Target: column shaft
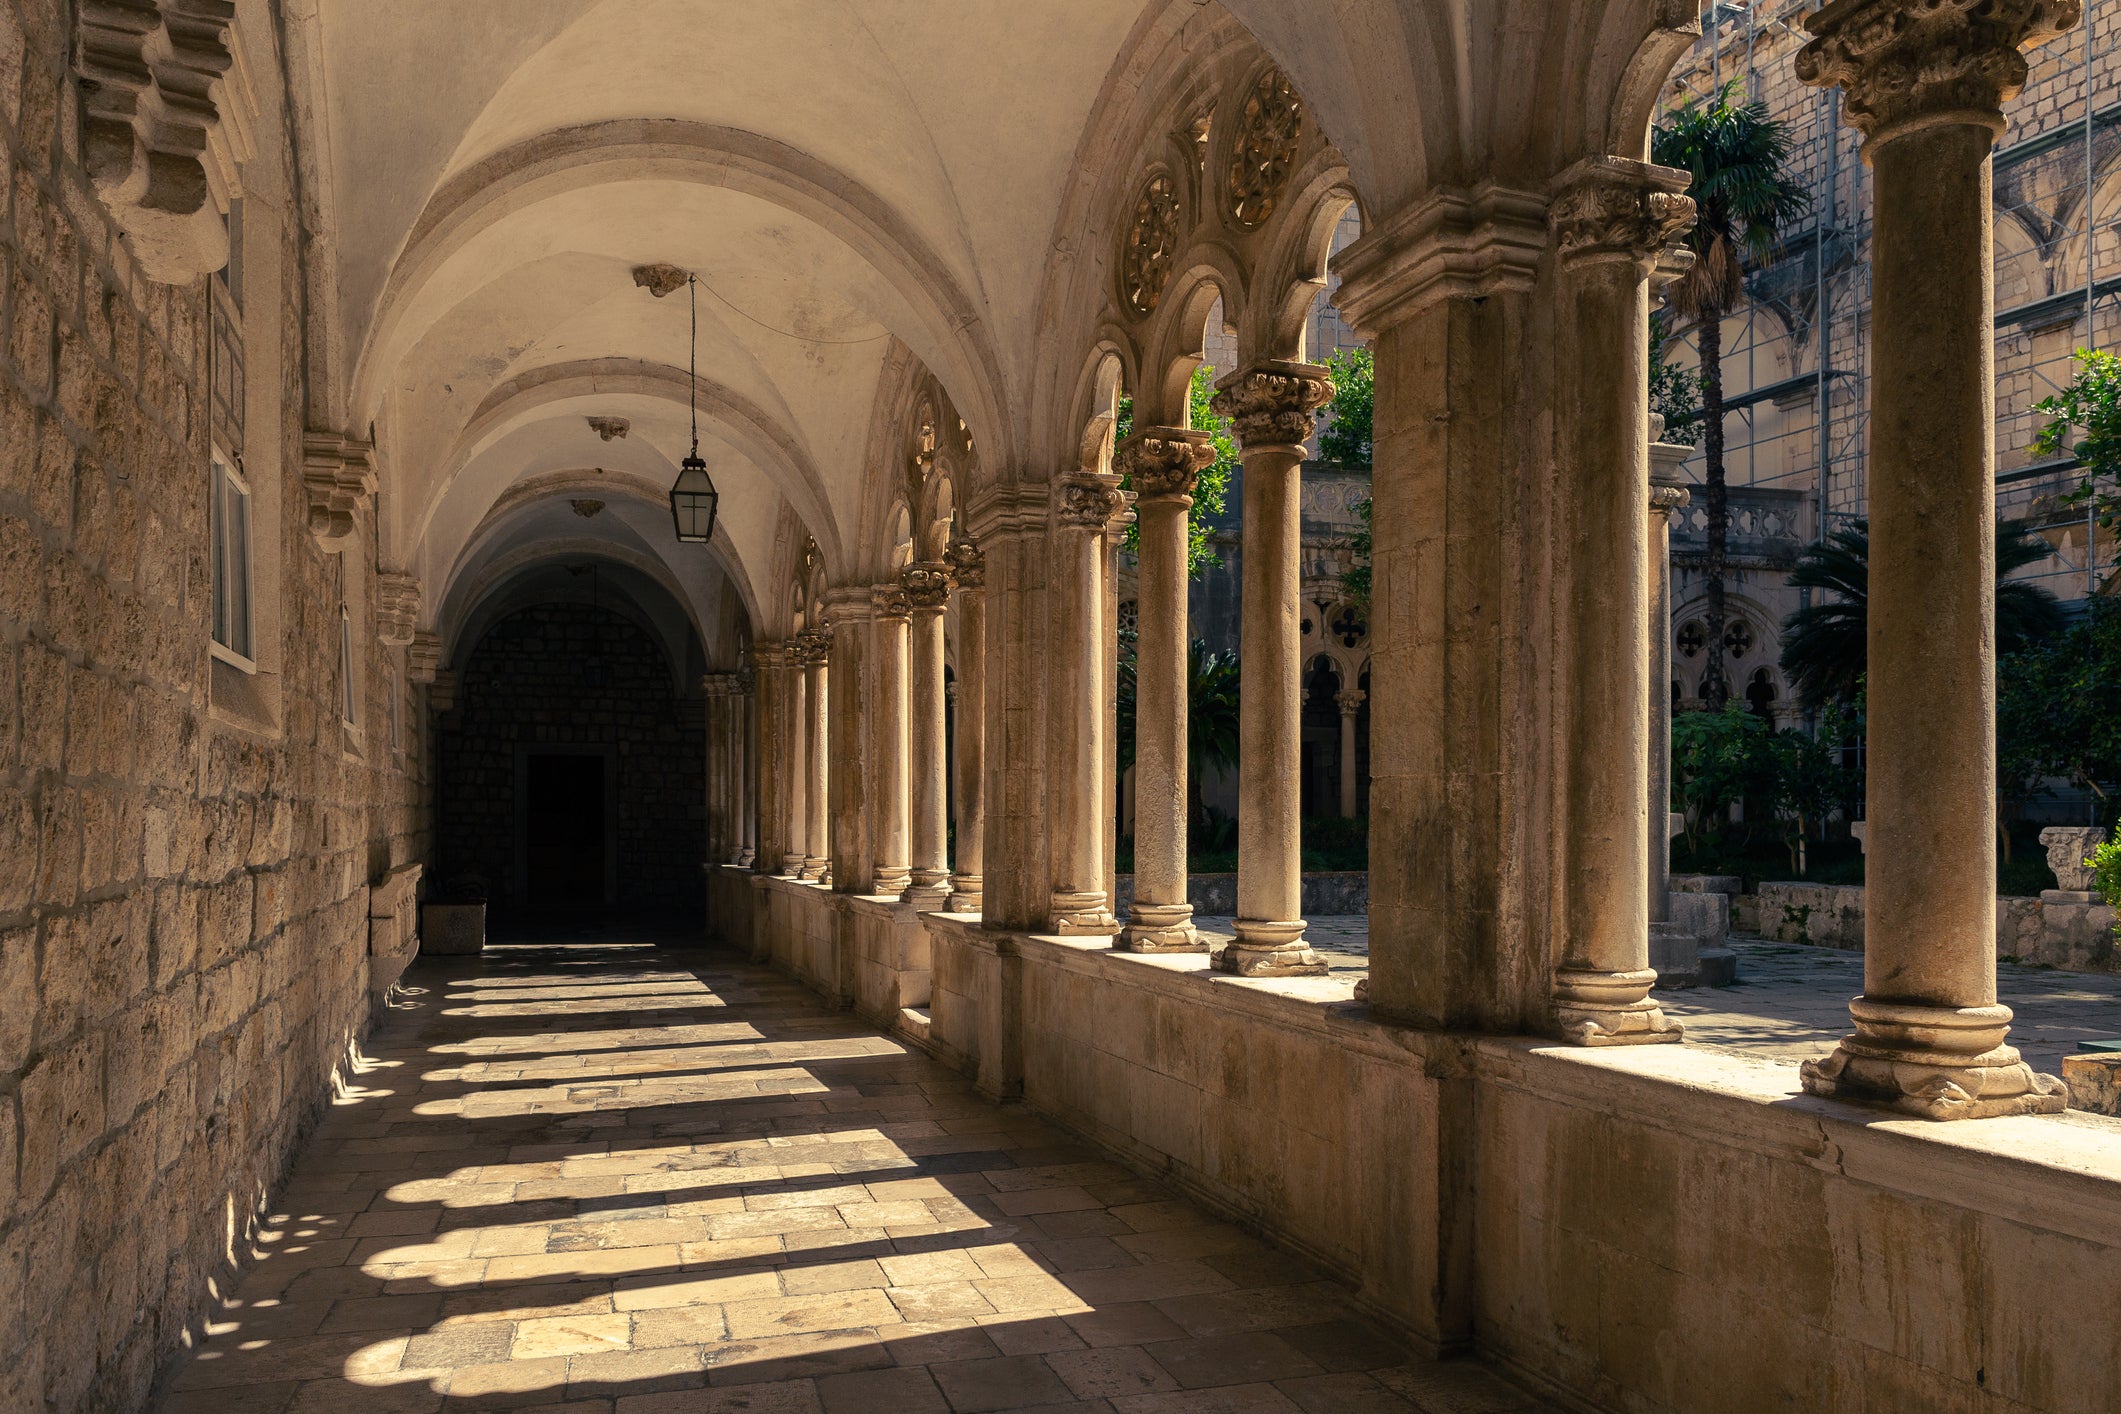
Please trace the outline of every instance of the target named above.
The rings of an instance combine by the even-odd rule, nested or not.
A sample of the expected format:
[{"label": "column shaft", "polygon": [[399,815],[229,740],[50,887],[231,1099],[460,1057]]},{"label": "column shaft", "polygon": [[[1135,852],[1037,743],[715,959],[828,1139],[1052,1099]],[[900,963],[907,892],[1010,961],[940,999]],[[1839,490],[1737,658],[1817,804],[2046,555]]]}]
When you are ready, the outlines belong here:
[{"label": "column shaft", "polygon": [[752,867],[761,873],[780,870],[786,852],[784,790],[786,770],[783,728],[785,723],[786,645],[778,640],[756,644],[752,654],[756,672],[755,727],[756,829]]},{"label": "column shaft", "polygon": [[1693,222],[1685,174],[1625,159],[1593,157],[1560,177],[1552,209],[1570,320],[1568,354],[1562,369],[1566,578],[1563,600],[1570,663],[1565,713],[1563,931],[1553,986],[1554,1027],[1564,1038],[1590,1046],[1679,1040],[1680,1032],[1650,995],[1647,822],[1649,814],[1649,615],[1647,336],[1647,275],[1669,241]]},{"label": "column shaft", "polygon": [[808,853],[809,793],[808,736],[808,675],[804,659],[808,648],[799,641],[793,646],[786,675],[785,712],[786,771],[784,836],[783,875],[793,879],[802,878]]},{"label": "column shaft", "polygon": [[1300,472],[1314,411],[1331,397],[1332,386],[1318,366],[1263,362],[1220,382],[1214,407],[1232,421],[1241,445],[1244,471],[1241,547],[1239,838],[1236,939],[1222,954],[1222,968],[1243,975],[1318,975],[1327,969],[1303,939],[1301,848],[1301,533]]},{"label": "column shaft", "polygon": [[1848,88],[1845,112],[1869,136],[1863,155],[1874,171],[1866,875],[1864,994],[1850,1004],[1856,1028],[1826,1060],[1804,1064],[1804,1086],[1814,1093],[1881,1101],[1904,1112],[1939,1119],[2060,1110],[2065,1102],[2059,1080],[2034,1074],[2007,1042],[2011,1010],[1997,1004],[1995,983],[1994,420],[1991,146],[2025,70],[2016,50],[2079,20],[2075,0],[2006,7],[1933,6],[1914,0],[1879,0],[1820,11],[1806,22],[1816,37],[1799,55],[1799,78]]},{"label": "column shaft", "polygon": [[911,888],[916,899],[938,904],[950,891],[948,848],[948,776],[945,607],[951,587],[947,564],[926,561],[904,570],[900,580],[910,604],[908,745],[910,780]]},{"label": "column shaft", "polygon": [[1350,688],[1337,693],[1336,704],[1340,710],[1340,766],[1339,809],[1341,817],[1352,819],[1358,815],[1358,783],[1357,720],[1361,705],[1367,695],[1362,690]]},{"label": "column shaft", "polygon": [[758,708],[757,675],[755,669],[742,673],[741,695],[735,700],[737,769],[735,785],[735,815],[737,830],[732,864],[749,868],[756,858],[756,720]]},{"label": "column shaft", "polygon": [[951,911],[960,913],[981,914],[984,904],[986,681],[986,615],[985,555],[972,540],[960,537],[950,548],[949,561],[958,590],[959,661],[955,751],[956,838]]},{"label": "column shaft", "polygon": [[1188,562],[1190,509],[1199,471],[1213,461],[1214,449],[1209,434],[1182,429],[1139,428],[1116,452],[1115,465],[1131,479],[1138,498],[1138,569],[1135,740],[1135,862],[1133,903],[1119,947],[1140,952],[1201,951],[1207,947],[1194,927],[1188,893]]},{"label": "column shaft", "polygon": [[904,589],[895,583],[874,590],[872,693],[867,705],[874,746],[875,808],[874,812],[875,892],[880,895],[902,896],[910,885],[907,712],[909,607]]},{"label": "column shaft", "polygon": [[1052,735],[1057,777],[1054,781],[1051,928],[1061,935],[1111,934],[1117,930],[1104,884],[1104,689],[1100,663],[1103,611],[1104,527],[1123,505],[1117,477],[1073,473],[1056,484],[1052,561]]},{"label": "column shaft", "polygon": [[[1647,829],[1649,914],[1653,926],[1670,923],[1670,858],[1672,778],[1671,753],[1672,706],[1671,681],[1671,651],[1672,629],[1670,533],[1672,512],[1687,507],[1691,495],[1678,478],[1678,463],[1688,448],[1651,443],[1652,483],[1649,501],[1649,556],[1652,579],[1650,600],[1649,653],[1650,772]],[[1660,452],[1671,458],[1670,466],[1660,466]]]},{"label": "column shaft", "polygon": [[803,836],[806,850],[801,877],[814,882],[826,878],[829,850],[828,820],[829,680],[827,661],[830,640],[828,631],[818,630],[808,635],[805,659],[805,746],[806,786],[804,797],[806,822]]},{"label": "column shaft", "polygon": [[829,730],[830,874],[836,892],[866,894],[873,892],[874,859],[871,836],[872,789],[868,778],[870,758],[864,695],[846,686],[867,681],[871,607],[866,590],[834,590],[827,598],[831,617],[830,680],[843,688],[831,693]]}]

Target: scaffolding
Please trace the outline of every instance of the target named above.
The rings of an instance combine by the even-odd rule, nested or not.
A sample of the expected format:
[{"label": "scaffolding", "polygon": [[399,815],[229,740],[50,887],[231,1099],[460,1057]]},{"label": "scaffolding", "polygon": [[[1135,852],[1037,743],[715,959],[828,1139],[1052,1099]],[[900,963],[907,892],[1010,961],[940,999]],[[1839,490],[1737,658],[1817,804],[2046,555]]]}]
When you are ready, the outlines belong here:
[{"label": "scaffolding", "polygon": [[[1807,217],[1782,235],[1772,258],[1747,269],[1747,298],[1724,323],[1726,469],[1732,488],[1806,493],[1805,538],[1816,540],[1866,513],[1871,191],[1857,133],[1841,121],[1839,91],[1798,84],[1790,61],[1805,39],[1800,22],[1817,0],[1703,0],[1701,39],[1673,73],[1668,107],[1736,82],[1746,98],[1764,102],[1790,134],[1789,171],[1813,196]],[[2033,406],[2070,382],[2077,348],[2111,348],[2121,337],[2121,71],[2113,47],[2121,0],[2087,0],[2085,25],[2066,38],[2029,52],[2030,81],[2005,111],[2012,124],[1995,152],[1997,493],[1999,518],[2026,522],[2048,540],[2051,555],[2022,573],[2069,604],[2095,591],[2101,545],[2085,512],[2061,502],[2077,482],[2069,458],[2040,457],[2033,445],[2044,419]],[[1691,339],[1682,329],[1668,356],[1690,363]]]}]

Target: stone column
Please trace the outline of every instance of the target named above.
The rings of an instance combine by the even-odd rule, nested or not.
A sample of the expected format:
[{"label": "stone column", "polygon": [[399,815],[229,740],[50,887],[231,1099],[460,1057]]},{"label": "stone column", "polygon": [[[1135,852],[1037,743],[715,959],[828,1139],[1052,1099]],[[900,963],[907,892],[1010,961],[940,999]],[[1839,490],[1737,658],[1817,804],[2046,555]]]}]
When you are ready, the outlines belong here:
[{"label": "stone column", "polygon": [[828,828],[829,680],[828,661],[831,641],[829,627],[822,625],[804,633],[804,758],[806,782],[803,798],[806,820],[803,835],[806,852],[800,876],[806,881],[825,880],[829,856]]},{"label": "stone column", "polygon": [[1050,717],[1055,774],[1051,804],[1053,877],[1050,928],[1062,935],[1110,935],[1118,930],[1104,884],[1104,691],[1102,657],[1104,535],[1109,522],[1125,505],[1117,476],[1079,473],[1066,474],[1054,484],[1051,558]]},{"label": "stone column", "polygon": [[800,633],[789,641],[785,697],[785,759],[787,763],[784,808],[782,874],[789,879],[802,879],[808,855],[809,796],[809,688],[808,667],[809,643],[806,635]]},{"label": "stone column", "polygon": [[1327,966],[1305,942],[1301,905],[1301,535],[1300,470],[1315,411],[1333,396],[1324,368],[1302,363],[1262,362],[1220,381],[1213,407],[1230,420],[1240,444],[1243,463],[1241,562],[1239,830],[1236,938],[1221,954],[1222,969],[1246,976],[1322,975]]},{"label": "stone column", "polygon": [[873,664],[872,693],[866,705],[874,746],[874,889],[878,895],[902,896],[910,885],[907,705],[910,603],[904,587],[894,582],[873,589]]},{"label": "stone column", "polygon": [[983,910],[985,806],[985,654],[986,650],[985,555],[969,537],[960,537],[951,544],[946,558],[958,589],[957,604],[959,635],[955,760],[956,839],[951,912],[979,915]]},{"label": "stone column", "polygon": [[739,867],[750,868],[756,857],[756,725],[758,673],[748,667],[739,671],[739,695],[733,700],[736,773],[734,788],[736,834],[731,862]]},{"label": "stone column", "polygon": [[1100,772],[1102,829],[1104,852],[1101,879],[1111,910],[1117,913],[1117,856],[1120,827],[1120,781],[1118,761],[1118,657],[1120,561],[1126,528],[1135,521],[1135,492],[1123,489],[1121,510],[1107,524],[1100,566],[1102,586],[1098,658],[1102,712],[1100,731],[1103,764]]},{"label": "stone column", "polygon": [[734,788],[737,772],[734,749],[734,714],[738,677],[736,673],[708,673],[700,680],[704,696],[704,722],[707,826],[706,835],[706,860],[717,865],[731,861],[736,851]]},{"label": "stone column", "polygon": [[789,717],[785,700],[788,675],[786,643],[781,641],[762,641],[752,648],[757,684],[755,699],[756,721],[755,759],[756,779],[756,828],[752,868],[767,874],[781,868],[787,851],[784,786],[787,776],[785,725]]},{"label": "stone column", "polygon": [[1801,81],[1845,89],[1844,113],[1866,137],[1863,156],[1874,172],[1868,742],[1864,991],[1849,1007],[1856,1026],[1829,1057],[1803,1065],[1803,1084],[1810,1093],[1881,1102],[1902,1113],[1939,1119],[2060,1111],[2066,1101],[2060,1081],[2034,1073],[2007,1041],[2011,1010],[1997,1004],[1995,973],[1994,420],[1991,146],[2004,127],[2000,105],[2018,92],[2028,71],[2019,47],[2045,41],[2080,21],[2078,0],[2011,0],[1977,6],[1928,0],[1836,0],[1804,22],[1814,37],[1796,58]]},{"label": "stone column", "polygon": [[909,634],[908,757],[910,772],[911,898],[938,907],[951,891],[948,852],[948,784],[945,609],[952,586],[947,563],[939,561],[912,564],[901,573],[900,582],[911,610]]},{"label": "stone column", "polygon": [[983,553],[983,765],[982,919],[989,928],[1037,932],[1051,925],[1053,887],[1054,784],[1062,767],[1053,748],[1052,722],[1061,711],[1054,703],[1052,586],[1061,581],[1054,555],[1052,488],[1048,482],[1011,479],[985,486],[968,505],[968,527]]},{"label": "stone column", "polygon": [[1358,795],[1357,718],[1367,695],[1362,690],[1350,688],[1338,692],[1334,698],[1340,714],[1340,791],[1339,810],[1343,818],[1355,818],[1358,812]]},{"label": "stone column", "polygon": [[1563,766],[1563,929],[1552,989],[1554,1030],[1576,1044],[1603,1045],[1677,1041],[1681,1032],[1649,994],[1657,976],[1649,964],[1648,833],[1650,761],[1649,657],[1648,416],[1647,374],[1648,278],[1668,246],[1694,219],[1685,173],[1626,159],[1600,156],[1579,162],[1557,179],[1551,210],[1569,327],[1561,373],[1566,565],[1562,609],[1569,648]]},{"label": "stone column", "polygon": [[1138,429],[1115,450],[1114,466],[1133,481],[1138,518],[1138,635],[1136,651],[1135,886],[1129,921],[1117,946],[1136,952],[1205,951],[1206,947],[1193,925],[1188,892],[1188,577],[1189,517],[1199,473],[1216,455],[1208,432],[1158,427]]},{"label": "stone column", "polygon": [[872,634],[870,593],[866,587],[833,589],[826,595],[826,612],[830,626],[829,681],[840,686],[831,695],[828,729],[829,873],[835,892],[869,895],[873,890],[874,857],[872,848],[869,726],[866,696],[857,686],[868,681],[868,649]]},{"label": "stone column", "polygon": [[1682,480],[1681,466],[1690,448],[1656,441],[1663,420],[1653,415],[1649,507],[1649,560],[1651,575],[1649,647],[1650,776],[1647,844],[1649,852],[1649,916],[1653,927],[1670,922],[1671,756],[1672,703],[1671,686],[1671,514],[1689,505],[1690,494]]}]

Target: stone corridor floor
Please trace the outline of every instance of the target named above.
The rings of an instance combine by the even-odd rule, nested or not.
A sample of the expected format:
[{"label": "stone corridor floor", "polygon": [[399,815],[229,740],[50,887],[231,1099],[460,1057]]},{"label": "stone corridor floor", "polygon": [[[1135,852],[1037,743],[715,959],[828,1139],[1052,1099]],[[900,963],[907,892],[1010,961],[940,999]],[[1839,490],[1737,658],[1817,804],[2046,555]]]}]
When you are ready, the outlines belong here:
[{"label": "stone corridor floor", "polygon": [[1305,1265],[1086,1149],[1023,1109],[984,1102],[959,1077],[772,973],[717,953],[660,949],[649,936],[613,933],[594,943],[494,946],[478,961],[424,961],[294,1168],[238,1284],[162,1406],[167,1414],[248,1414],[522,1408],[637,1414],[889,1414],[1029,1410],[1209,1414],[1528,1410],[1546,1408],[1473,1362],[1421,1363],[1355,1313],[1344,1290]]}]

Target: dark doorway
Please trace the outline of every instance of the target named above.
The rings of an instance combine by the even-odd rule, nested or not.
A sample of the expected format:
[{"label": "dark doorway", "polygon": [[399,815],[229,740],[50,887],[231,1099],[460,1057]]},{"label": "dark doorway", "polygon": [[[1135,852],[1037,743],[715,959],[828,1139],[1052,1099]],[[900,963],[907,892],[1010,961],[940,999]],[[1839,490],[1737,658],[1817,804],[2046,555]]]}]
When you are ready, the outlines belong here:
[{"label": "dark doorway", "polygon": [[526,758],[525,845],[528,902],[537,906],[596,906],[606,903],[606,761],[602,754],[532,755]]}]

